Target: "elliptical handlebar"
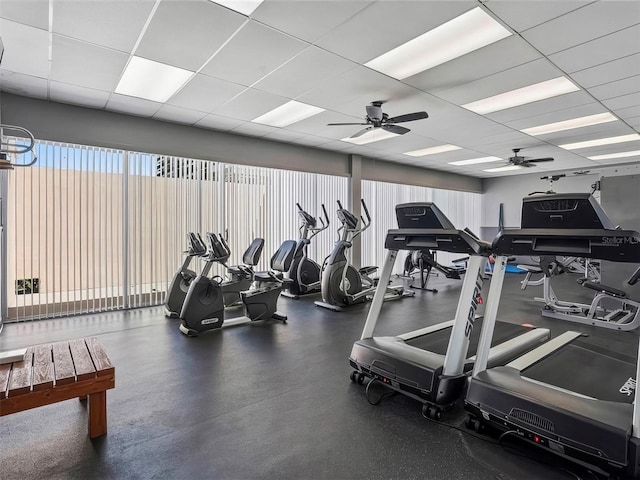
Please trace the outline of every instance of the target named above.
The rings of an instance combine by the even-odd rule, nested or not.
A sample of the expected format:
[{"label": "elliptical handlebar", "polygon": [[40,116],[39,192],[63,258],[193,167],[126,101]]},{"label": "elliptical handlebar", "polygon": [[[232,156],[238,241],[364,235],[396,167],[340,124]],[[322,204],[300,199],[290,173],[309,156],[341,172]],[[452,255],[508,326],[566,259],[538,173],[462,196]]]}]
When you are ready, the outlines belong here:
[{"label": "elliptical handlebar", "polygon": [[361,199],[361,203],[366,217],[366,222],[364,217],[361,214],[361,220],[364,228],[361,228],[360,231],[361,232],[365,230],[370,226],[371,222],[371,218],[366,204],[364,200],[365,199]]},{"label": "elliptical handlebar", "polygon": [[633,286],[634,285],[640,281],[640,267],[638,267],[628,280],[627,282],[628,284]]}]

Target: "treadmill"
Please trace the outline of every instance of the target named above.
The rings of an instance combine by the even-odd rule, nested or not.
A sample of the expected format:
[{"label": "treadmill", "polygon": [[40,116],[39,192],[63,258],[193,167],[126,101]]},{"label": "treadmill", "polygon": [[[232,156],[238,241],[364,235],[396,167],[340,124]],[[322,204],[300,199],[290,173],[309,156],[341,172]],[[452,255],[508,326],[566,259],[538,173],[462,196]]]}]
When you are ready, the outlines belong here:
[{"label": "treadmill", "polygon": [[[487,360],[495,319],[495,315],[485,318],[480,338],[477,358],[465,400],[465,408],[471,413],[466,426],[476,430],[486,425],[511,433],[524,440],[577,463],[603,473],[610,472],[629,478],[640,478],[640,412],[634,405],[639,364],[637,358],[621,354],[619,346],[569,331],[557,337],[504,366],[489,367]],[[524,198],[522,210],[522,229],[500,231],[493,244],[493,251],[502,259],[507,255],[573,255],[619,262],[640,263],[640,232],[607,228],[612,224],[591,194],[557,194]],[[497,312],[500,294],[489,297],[487,308]]]},{"label": "treadmill", "polygon": [[[399,229],[389,230],[384,244],[388,252],[360,340],[354,343],[349,359],[352,368],[351,381],[362,384],[367,379],[380,381],[391,388],[423,403],[423,414],[439,420],[443,409],[453,404],[462,394],[473,365],[479,329],[474,327],[483,321],[475,314],[481,299],[485,263],[490,253],[490,244],[479,239],[469,231],[457,230],[446,216],[432,203],[410,203],[395,206]],[[373,336],[395,261],[399,250],[424,250],[428,249],[444,251],[470,256],[469,261],[454,319],[397,336],[377,337]],[[549,337],[549,331],[501,322],[488,357],[491,365],[503,364],[542,343]],[[502,282],[506,261],[496,265],[491,285]]]}]

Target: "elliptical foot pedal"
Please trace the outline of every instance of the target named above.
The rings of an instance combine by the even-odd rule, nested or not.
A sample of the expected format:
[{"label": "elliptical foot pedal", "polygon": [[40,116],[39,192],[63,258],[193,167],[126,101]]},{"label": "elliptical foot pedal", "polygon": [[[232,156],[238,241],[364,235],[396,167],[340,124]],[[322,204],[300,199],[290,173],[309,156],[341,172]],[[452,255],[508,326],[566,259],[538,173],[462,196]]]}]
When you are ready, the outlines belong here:
[{"label": "elliptical foot pedal", "polygon": [[276,312],[272,314],[271,318],[275,320],[282,321],[280,322],[286,323],[288,318],[287,315],[286,315],[281,312],[277,312],[276,310]]}]

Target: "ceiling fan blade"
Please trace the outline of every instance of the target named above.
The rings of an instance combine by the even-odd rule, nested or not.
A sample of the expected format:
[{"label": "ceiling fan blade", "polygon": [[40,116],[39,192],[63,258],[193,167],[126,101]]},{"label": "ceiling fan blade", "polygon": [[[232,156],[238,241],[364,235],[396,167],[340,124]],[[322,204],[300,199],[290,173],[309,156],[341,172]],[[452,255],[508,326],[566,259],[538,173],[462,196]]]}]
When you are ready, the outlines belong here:
[{"label": "ceiling fan blade", "polygon": [[545,158],[529,159],[525,162],[534,163],[547,162],[554,161],[554,158],[550,157],[547,157]]},{"label": "ceiling fan blade", "polygon": [[395,125],[383,124],[381,128],[392,133],[399,135],[403,135],[411,131],[410,130],[410,129],[400,126]]},{"label": "ceiling fan blade", "polygon": [[424,111],[417,112],[401,115],[387,119],[385,123],[399,123],[413,121],[428,118],[428,113]]},{"label": "ceiling fan blade", "polygon": [[335,126],[352,125],[368,125],[368,123],[329,123],[328,126]]},{"label": "ceiling fan blade", "polygon": [[365,128],[350,136],[349,138],[356,138],[361,136],[370,131],[378,127],[369,126],[371,127],[369,127]]}]

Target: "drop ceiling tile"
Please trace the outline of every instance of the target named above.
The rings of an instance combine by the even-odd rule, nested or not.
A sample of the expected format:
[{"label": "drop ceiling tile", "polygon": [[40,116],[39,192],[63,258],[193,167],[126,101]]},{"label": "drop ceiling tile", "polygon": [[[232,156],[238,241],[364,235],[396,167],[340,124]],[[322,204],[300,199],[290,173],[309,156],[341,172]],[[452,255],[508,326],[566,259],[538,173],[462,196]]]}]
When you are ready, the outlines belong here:
[{"label": "drop ceiling tile", "polygon": [[618,121],[602,124],[579,128],[537,136],[536,138],[555,145],[559,145],[586,140],[629,134],[628,127],[623,123]]},{"label": "drop ceiling tile", "polygon": [[51,81],[49,87],[49,98],[53,101],[99,109],[103,109],[109,98],[109,92],[102,91],[53,81]]},{"label": "drop ceiling tile", "polygon": [[286,128],[291,131],[299,132],[302,134],[312,134],[323,137],[336,138],[343,132],[349,131],[353,133],[367,126],[328,126],[329,123],[359,122],[361,119],[343,115],[332,111],[323,111],[323,112],[290,125]]},{"label": "drop ceiling tile", "polygon": [[312,89],[335,76],[339,75],[356,66],[351,62],[314,46],[310,46],[290,61],[273,72],[256,84],[255,88],[289,98],[294,98]]},{"label": "drop ceiling tile", "polygon": [[300,52],[308,46],[306,43],[251,20],[224,46],[202,70],[204,74],[247,86],[251,85]]},{"label": "drop ceiling tile", "polygon": [[485,116],[497,122],[506,124],[518,120],[538,116],[546,113],[555,112],[579,106],[588,104],[593,102],[593,97],[583,90],[548,99],[542,100],[528,104],[519,106],[488,114]]},{"label": "drop ceiling tile", "polygon": [[206,115],[206,113],[183,108],[171,105],[164,104],[153,116],[154,119],[163,120],[174,123],[176,123],[192,125],[203,119]]},{"label": "drop ceiling tile", "polygon": [[2,32],[2,39],[4,46],[4,52],[2,60],[2,68],[10,71],[43,78],[47,78],[49,65],[48,59],[49,45],[49,36],[47,31],[8,20],[0,19],[0,32]]},{"label": "drop ceiling tile", "polygon": [[614,110],[614,113],[618,109],[623,109],[638,106],[640,105],[640,93],[633,93],[612,98],[602,101],[603,104],[610,109]]},{"label": "drop ceiling tile", "polygon": [[122,72],[128,59],[128,55],[117,51],[96,46],[66,37],[53,34],[53,60],[50,79],[61,82],[105,91],[113,91],[116,87]]},{"label": "drop ceiling tile", "polygon": [[625,57],[637,53],[637,46],[640,41],[640,25],[636,25],[565,50],[550,56],[550,60],[566,72],[571,73],[580,71],[593,66],[604,64],[618,58]]},{"label": "drop ceiling tile", "polygon": [[574,73],[570,76],[583,87],[588,88],[609,83],[613,81],[635,76],[640,75],[640,53],[631,55]]},{"label": "drop ceiling tile", "polygon": [[110,0],[90,1],[82,0],[56,0],[53,4],[53,32],[87,42],[125,52],[131,53],[141,31],[145,24],[154,5],[155,0],[118,1]]},{"label": "drop ceiling tile", "polygon": [[546,22],[589,4],[593,0],[583,1],[569,1],[565,0],[561,1],[520,1],[516,2],[491,0],[484,5],[499,18],[506,23],[517,32],[521,32],[538,25]]},{"label": "drop ceiling tile", "polygon": [[246,122],[231,130],[232,133],[234,133],[256,137],[263,137],[268,134],[278,130],[278,128],[265,125],[262,125],[250,122]]},{"label": "drop ceiling tile", "polygon": [[602,165],[610,165],[630,163],[640,163],[640,155],[632,157],[618,158],[610,159],[592,160],[596,163]]},{"label": "drop ceiling tile", "polygon": [[0,17],[26,25],[32,26],[41,29],[47,30],[49,23],[49,0],[2,0],[0,7]]},{"label": "drop ceiling tile", "polygon": [[471,82],[512,68],[540,58],[542,56],[538,52],[518,36],[511,36],[487,46],[408,78],[403,81],[422,90],[431,92],[437,90],[444,90],[463,85]]},{"label": "drop ceiling tile", "polygon": [[329,32],[315,43],[321,47],[359,63],[365,63],[382,54],[454,18],[476,6],[475,2],[467,1],[445,2],[429,2],[397,0],[377,2]]},{"label": "drop ceiling tile", "polygon": [[638,117],[633,117],[626,119],[625,118],[625,122],[635,128],[636,127],[639,125],[640,125],[640,116],[636,116]]},{"label": "drop ceiling tile", "polygon": [[616,112],[615,110],[616,115],[625,120],[629,119],[633,117],[640,116],[640,105],[636,105],[631,107],[616,109]]},{"label": "drop ceiling tile", "polygon": [[601,100],[605,100],[611,98],[638,92],[640,91],[640,75],[631,77],[616,81],[590,88],[589,91],[593,96]]},{"label": "drop ceiling tile", "polygon": [[267,0],[261,4],[251,17],[256,20],[301,39],[312,43],[360,11],[368,7],[373,1],[353,0],[349,1],[331,0],[310,0],[306,1],[292,0]]},{"label": "drop ceiling tile", "polygon": [[194,0],[187,3],[176,1],[161,1],[135,53],[140,56],[163,63],[194,71],[198,70],[248,18],[243,15],[206,0]]},{"label": "drop ceiling tile", "polygon": [[628,27],[640,23],[640,3],[636,2],[614,1],[606,1],[602,2],[594,2],[574,11],[526,31],[522,35],[526,40],[543,53],[548,55],[592,40]]},{"label": "drop ceiling tile", "polygon": [[42,78],[13,72],[2,69],[0,69],[0,86],[2,91],[18,95],[36,98],[46,99],[48,94],[47,89],[47,80]]},{"label": "drop ceiling tile", "polygon": [[458,105],[464,104],[537,83],[561,76],[563,73],[545,59],[539,59],[522,65],[452,88],[434,89],[431,93],[438,97]]},{"label": "drop ceiling tile", "polygon": [[199,74],[197,74],[176,94],[169,99],[168,103],[172,105],[203,112],[210,112],[220,106],[245,90],[245,87],[240,85]]},{"label": "drop ceiling tile", "polygon": [[295,140],[295,143],[298,144],[317,147],[318,146],[326,144],[331,141],[325,138],[319,137],[313,135],[306,135]]},{"label": "drop ceiling tile", "polygon": [[230,118],[218,115],[213,114],[209,114],[195,124],[198,127],[217,130],[222,131],[228,131],[234,128],[243,123],[243,121]]},{"label": "drop ceiling tile", "polygon": [[636,151],[640,150],[640,138],[639,140],[617,144],[609,145],[604,145],[596,147],[592,147],[578,150],[579,151],[574,152],[580,156],[587,157],[625,152],[632,151]]},{"label": "drop ceiling tile", "polygon": [[[357,98],[364,96],[369,98],[367,105],[370,101],[385,98],[389,95],[397,94],[397,90],[407,88],[403,84],[389,77],[368,68],[358,65],[339,75],[323,82],[311,90],[298,97],[297,100],[324,108],[332,109]],[[360,105],[358,113],[360,118],[364,118],[364,107]]]},{"label": "drop ceiling tile", "polygon": [[586,116],[604,113],[605,109],[599,103],[593,102],[591,103],[561,110],[554,112],[545,113],[535,116],[509,122],[506,122],[508,126],[514,129],[519,130],[548,124]]},{"label": "drop ceiling tile", "polygon": [[[553,141],[546,137],[545,136],[545,141],[558,145],[562,145],[570,143],[574,143],[592,140],[609,137],[627,135],[634,133],[629,127],[620,122],[611,122],[611,123],[600,125],[599,128],[595,128],[589,127],[562,132],[557,132],[553,137]],[[578,150],[574,150],[574,152],[579,153],[583,151],[582,149]],[[590,128],[590,131],[583,132],[586,130]]]},{"label": "drop ceiling tile", "polygon": [[282,129],[278,129],[264,136],[264,138],[271,140],[288,143],[296,143],[296,140],[304,136],[297,132],[292,132],[288,130]]},{"label": "drop ceiling tile", "polygon": [[154,115],[162,105],[161,103],[151,101],[145,99],[117,94],[112,94],[106,105],[106,109],[108,110],[137,116],[150,117]]},{"label": "drop ceiling tile", "polygon": [[286,103],[288,99],[255,89],[247,89],[237,97],[218,108],[212,112],[220,115],[246,121],[252,120]]}]

